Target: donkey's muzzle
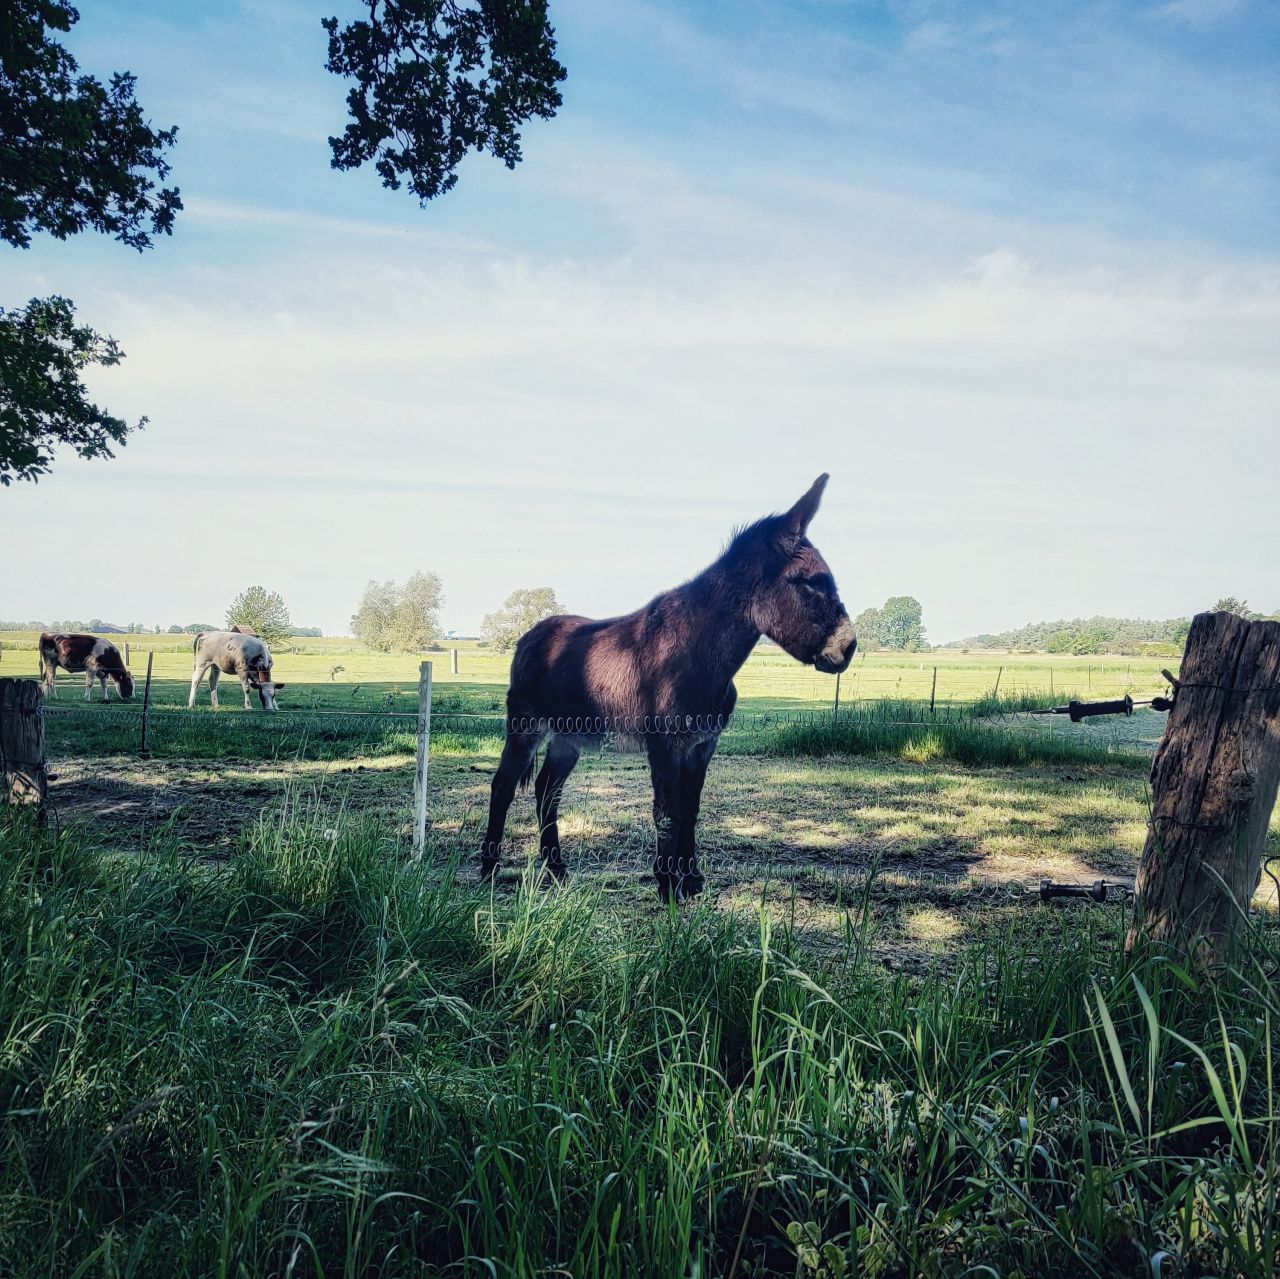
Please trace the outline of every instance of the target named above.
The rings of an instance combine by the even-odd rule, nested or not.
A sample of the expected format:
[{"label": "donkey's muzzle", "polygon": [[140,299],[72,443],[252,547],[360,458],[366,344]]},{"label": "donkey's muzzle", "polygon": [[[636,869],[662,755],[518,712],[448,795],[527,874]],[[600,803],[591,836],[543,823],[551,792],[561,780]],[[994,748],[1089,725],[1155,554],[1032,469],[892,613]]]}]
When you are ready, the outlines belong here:
[{"label": "donkey's muzzle", "polygon": [[856,633],[851,622],[846,618],[828,639],[822,650],[815,658],[814,665],[819,672],[829,674],[838,674],[847,669],[851,662],[857,647]]}]

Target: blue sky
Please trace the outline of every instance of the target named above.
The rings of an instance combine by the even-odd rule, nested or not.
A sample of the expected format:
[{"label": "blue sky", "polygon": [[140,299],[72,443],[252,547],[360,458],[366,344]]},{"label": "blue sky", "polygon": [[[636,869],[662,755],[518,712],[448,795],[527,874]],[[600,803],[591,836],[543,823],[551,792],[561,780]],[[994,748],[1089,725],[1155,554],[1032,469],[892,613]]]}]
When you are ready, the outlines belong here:
[{"label": "blue sky", "polygon": [[1280,606],[1280,172],[1280,7],[1268,0],[1184,0],[1093,4],[551,1],[567,79],[561,115],[526,130],[524,163],[511,173],[487,156],[468,159],[456,190],[424,209],[368,172],[331,172],[326,137],[344,123],[343,85],[324,71],[323,15],[355,16],[355,4],[87,2],[71,43],[86,70],[132,69],[154,122],[180,125],[173,175],[187,203],[172,239],[143,255],[91,236],[0,256],[0,301],[62,291],[129,352],[123,367],[94,376],[92,389],[113,412],[152,421],[112,463],[62,459],[41,483],[0,490],[0,536],[8,547],[0,617],[216,622],[236,590],[255,581],[282,592],[297,622],[343,632],[365,581],[430,569],[444,578],[446,625],[471,629],[515,587],[551,584],[571,610],[599,616],[629,609],[708,563],[732,526],[789,503],[824,469],[833,477],[813,531],[853,612],[897,592],[917,595],[935,641],[1066,614],[1188,614],[1231,592],[1268,611]]}]

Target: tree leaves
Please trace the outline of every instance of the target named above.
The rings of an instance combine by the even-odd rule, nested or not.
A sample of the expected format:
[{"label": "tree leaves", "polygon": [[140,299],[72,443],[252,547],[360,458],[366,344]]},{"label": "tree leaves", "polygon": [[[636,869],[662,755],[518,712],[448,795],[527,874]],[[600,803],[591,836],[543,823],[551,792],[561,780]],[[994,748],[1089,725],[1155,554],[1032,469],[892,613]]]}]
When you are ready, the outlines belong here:
[{"label": "tree leaves", "polygon": [[329,138],[334,169],[349,170],[371,161],[386,187],[398,190],[404,181],[422,204],[454,187],[459,164],[470,149],[490,153],[512,169],[522,157],[519,127],[533,117],[552,118],[563,101],[557,86],[567,74],[556,58],[554,32],[548,21],[546,0],[479,0],[475,5],[448,0],[368,0],[369,17],[340,27],[337,17],[322,21],[329,36],[327,69],[356,82],[346,98],[351,119],[340,136]]},{"label": "tree leaves", "polygon": [[69,444],[83,458],[113,457],[113,445],[122,444],[129,431],[143,427],[146,417],[132,426],[123,419],[114,417],[88,399],[80,374],[91,365],[117,365],[124,355],[115,341],[75,322],[75,308],[68,299],[56,296],[31,300],[24,309],[9,312],[0,306],[0,485],[8,485],[15,480],[35,480],[49,471],[55,444]]},{"label": "tree leaves", "polygon": [[176,141],[177,128],[153,130],[134,97],[136,78],[126,72],[113,74],[107,86],[93,76],[80,75],[73,55],[49,36],[49,30],[68,32],[80,15],[66,0],[8,0],[0,24],[0,238],[17,247],[28,246],[33,232],[44,231],[62,240],[87,229],[105,233],[138,250],[150,247],[152,235],[169,234],[182,203],[177,188],[156,188],[170,171],[164,152]]}]

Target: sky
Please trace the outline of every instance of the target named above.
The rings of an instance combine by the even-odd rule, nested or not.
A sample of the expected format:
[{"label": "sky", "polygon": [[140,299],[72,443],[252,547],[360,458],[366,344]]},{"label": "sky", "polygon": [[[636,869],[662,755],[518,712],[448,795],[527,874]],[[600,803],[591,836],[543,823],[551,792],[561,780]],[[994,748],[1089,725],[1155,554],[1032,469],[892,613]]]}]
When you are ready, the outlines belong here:
[{"label": "sky", "polygon": [[790,505],[822,471],[832,477],[812,530],[852,613],[897,594],[916,595],[935,643],[1060,616],[1186,616],[1231,593],[1268,612],[1280,607],[1280,7],[1271,0],[1127,0],[1029,5],[991,0],[683,0],[550,0],[566,80],[560,114],[526,127],[522,165],[469,156],[454,191],[425,206],[366,171],[331,171],[326,138],[345,124],[344,84],[326,71],[322,16],[357,17],[363,6],[341,0],[92,0],[68,42],[86,71],[132,70],[152,123],[180,126],[172,173],[185,204],[173,234],[142,255],[99,235],[0,250],[0,306],[59,292],[128,352],[121,367],[93,372],[89,387],[110,412],[150,423],[109,463],[59,455],[49,477],[0,490],[0,618],[219,623],[236,591],[256,583],[281,592],[297,624],[345,634],[365,582],[432,570],[444,580],[444,625],[470,631],[516,587],[551,585],[569,610],[597,617],[627,611],[710,563],[734,526]]}]

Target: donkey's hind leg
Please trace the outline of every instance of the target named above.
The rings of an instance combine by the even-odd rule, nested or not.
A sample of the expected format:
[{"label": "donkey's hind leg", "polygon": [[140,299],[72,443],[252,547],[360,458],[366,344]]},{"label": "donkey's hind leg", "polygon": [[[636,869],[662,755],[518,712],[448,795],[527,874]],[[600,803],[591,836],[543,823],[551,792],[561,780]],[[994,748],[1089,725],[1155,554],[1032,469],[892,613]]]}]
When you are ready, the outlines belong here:
[{"label": "donkey's hind leg", "polygon": [[580,747],[562,737],[552,737],[547,749],[545,759],[536,779],[535,794],[540,836],[540,856],[545,869],[557,879],[563,879],[567,872],[559,843],[558,826],[558,810],[564,784],[580,757]]},{"label": "donkey's hind leg", "polygon": [[500,858],[501,848],[507,815],[518,785],[527,784],[532,772],[540,736],[536,734],[508,734],[498,767],[492,780],[488,824],[481,850],[481,874],[485,879],[494,875]]}]

